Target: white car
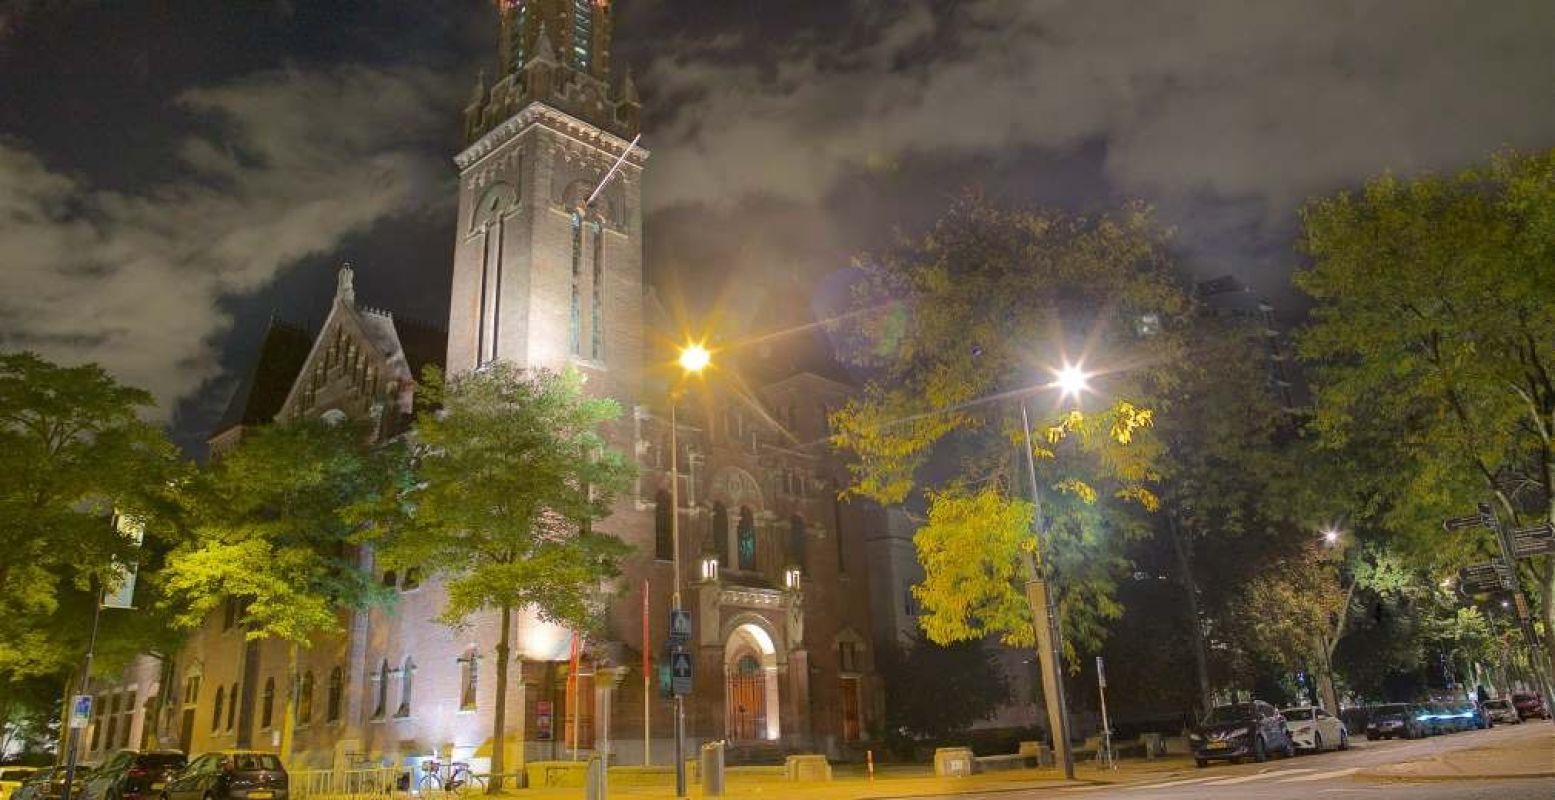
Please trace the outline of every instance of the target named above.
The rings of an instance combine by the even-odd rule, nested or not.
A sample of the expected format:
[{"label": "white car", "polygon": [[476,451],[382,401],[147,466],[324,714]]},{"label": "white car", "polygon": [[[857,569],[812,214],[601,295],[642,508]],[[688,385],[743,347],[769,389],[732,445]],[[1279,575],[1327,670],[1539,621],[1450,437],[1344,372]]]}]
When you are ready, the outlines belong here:
[{"label": "white car", "polygon": [[1516,708],[1508,698],[1488,700],[1484,705],[1484,710],[1492,724],[1519,724],[1521,720]]},{"label": "white car", "polygon": [[1310,752],[1320,752],[1331,749],[1348,750],[1348,732],[1344,723],[1321,707],[1302,706],[1282,710],[1281,714],[1285,718],[1295,747],[1299,750]]}]

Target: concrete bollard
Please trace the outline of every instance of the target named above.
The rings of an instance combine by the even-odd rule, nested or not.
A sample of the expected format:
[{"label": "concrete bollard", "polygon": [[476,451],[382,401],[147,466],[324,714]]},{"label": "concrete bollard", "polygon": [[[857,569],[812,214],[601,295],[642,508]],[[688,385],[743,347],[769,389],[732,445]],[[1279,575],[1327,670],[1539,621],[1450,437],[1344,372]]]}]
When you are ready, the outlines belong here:
[{"label": "concrete bollard", "polygon": [[608,769],[606,761],[602,756],[595,754],[589,758],[585,772],[585,800],[607,800],[608,794]]},{"label": "concrete bollard", "polygon": [[724,746],[724,741],[716,741],[702,745],[701,749],[700,770],[703,797],[722,797],[725,793]]},{"label": "concrete bollard", "polygon": [[937,776],[968,776],[973,773],[974,763],[971,749],[963,747],[953,747],[949,748],[937,748],[934,755],[935,772]]}]

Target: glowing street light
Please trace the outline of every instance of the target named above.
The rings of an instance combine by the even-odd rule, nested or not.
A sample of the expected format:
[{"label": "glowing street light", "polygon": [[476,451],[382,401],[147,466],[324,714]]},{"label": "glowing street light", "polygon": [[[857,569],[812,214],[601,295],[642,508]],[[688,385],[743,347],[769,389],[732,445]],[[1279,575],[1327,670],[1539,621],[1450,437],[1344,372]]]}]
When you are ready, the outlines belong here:
[{"label": "glowing street light", "polygon": [[1090,390],[1089,379],[1092,374],[1084,370],[1082,365],[1078,363],[1074,364],[1065,363],[1062,367],[1054,371],[1055,380],[1052,385],[1059,389],[1063,397],[1078,397],[1084,392]]},{"label": "glowing street light", "polygon": [[682,348],[678,361],[683,370],[690,374],[698,374],[710,364],[711,357],[709,352],[701,343],[694,343]]},{"label": "glowing street light", "polygon": [[1323,539],[1326,544],[1332,546],[1338,543],[1342,534],[1338,529],[1332,528],[1327,528],[1322,533]]}]

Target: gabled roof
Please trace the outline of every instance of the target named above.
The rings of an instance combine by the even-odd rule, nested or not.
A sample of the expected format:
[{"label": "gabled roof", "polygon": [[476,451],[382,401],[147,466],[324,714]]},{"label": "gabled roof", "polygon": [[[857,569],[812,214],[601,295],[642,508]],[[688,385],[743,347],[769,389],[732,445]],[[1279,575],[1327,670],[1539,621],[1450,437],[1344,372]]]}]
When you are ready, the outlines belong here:
[{"label": "gabled roof", "polygon": [[253,367],[240,384],[213,432],[213,436],[241,425],[263,424],[271,420],[278,413],[298,374],[313,344],[313,336],[306,329],[271,318]]}]

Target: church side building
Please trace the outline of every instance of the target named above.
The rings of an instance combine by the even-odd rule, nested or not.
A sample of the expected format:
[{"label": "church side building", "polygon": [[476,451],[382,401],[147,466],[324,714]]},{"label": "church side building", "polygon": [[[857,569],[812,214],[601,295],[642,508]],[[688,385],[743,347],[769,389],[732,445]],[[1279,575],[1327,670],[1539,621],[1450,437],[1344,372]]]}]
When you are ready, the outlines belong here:
[{"label": "church side building", "polygon": [[[633,546],[602,641],[579,641],[578,673],[572,675],[573,634],[528,614],[519,615],[507,713],[510,765],[608,749],[618,764],[672,761],[670,702],[643,684],[643,653],[657,661],[664,647],[673,576],[669,521],[680,518],[683,603],[694,612],[696,677],[686,711],[691,742],[727,739],[734,759],[767,760],[795,751],[846,757],[868,738],[882,694],[874,673],[865,535],[886,524],[879,508],[838,500],[847,467],[826,445],[827,414],[845,402],[851,387],[809,371],[763,376],[752,393],[708,379],[679,394],[676,471],[670,472],[668,405],[643,274],[641,186],[649,153],[635,144],[641,109],[629,75],[618,89],[610,81],[610,0],[497,0],[498,73],[480,81],[464,113],[450,312],[446,333],[356,303],[356,273],[342,268],[329,315],[315,333],[273,321],[254,366],[209,444],[215,458],[255,426],[323,416],[367,420],[383,439],[409,430],[417,376],[431,363],[456,376],[500,359],[524,368],[578,369],[590,388],[630,410],[606,433],[641,465],[637,483],[599,527]],[[145,660],[115,681],[99,681],[100,708],[129,708],[116,736],[86,736],[88,763],[132,741],[196,753],[233,746],[279,751],[284,704],[293,703],[297,724],[289,755],[293,769],[335,769],[368,763],[413,765],[432,755],[469,761],[481,773],[491,757],[497,614],[479,615],[457,630],[433,621],[447,597],[433,564],[399,573],[377,569],[366,549],[356,556],[398,599],[388,608],[341,613],[340,635],[318,637],[291,673],[283,643],[244,640],[240,599],[206,621],[177,655],[160,664]]]}]

